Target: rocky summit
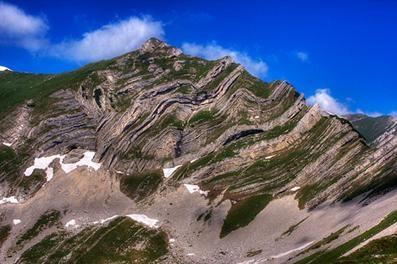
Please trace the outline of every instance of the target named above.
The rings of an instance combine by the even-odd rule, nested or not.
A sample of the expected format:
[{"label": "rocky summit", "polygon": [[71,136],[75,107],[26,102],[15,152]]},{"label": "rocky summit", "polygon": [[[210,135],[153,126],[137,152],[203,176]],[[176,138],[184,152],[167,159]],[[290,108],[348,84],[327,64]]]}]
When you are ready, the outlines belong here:
[{"label": "rocky summit", "polygon": [[229,57],[211,61],[185,55],[178,49],[156,39],[149,39],[139,49],[113,59],[90,64],[75,71],[54,75],[1,71],[0,76],[0,263],[313,263],[396,263],[397,205],[397,123],[393,118],[374,119],[364,116],[339,117],[323,111],[318,105],[308,106],[304,97],[287,81],[264,82],[253,76]]}]

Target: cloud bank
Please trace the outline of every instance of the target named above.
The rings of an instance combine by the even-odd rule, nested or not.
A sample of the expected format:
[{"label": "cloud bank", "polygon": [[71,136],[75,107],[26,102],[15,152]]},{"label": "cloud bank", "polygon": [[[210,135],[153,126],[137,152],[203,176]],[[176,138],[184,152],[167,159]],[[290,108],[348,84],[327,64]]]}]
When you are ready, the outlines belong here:
[{"label": "cloud bank", "polygon": [[316,90],[315,94],[311,96],[307,99],[307,103],[310,105],[319,104],[322,109],[330,113],[338,115],[345,115],[351,113],[348,108],[345,104],[340,102],[336,99],[332,97],[329,89],[319,89],[317,90]]},{"label": "cloud bank", "polygon": [[152,20],[150,17],[145,17],[141,18],[137,17],[130,17],[130,18],[106,25],[96,30],[86,33],[79,39],[67,41],[62,43],[53,45],[49,51],[49,54],[70,60],[82,62],[91,62],[103,59],[108,59],[128,52],[137,48],[150,37],[164,38],[164,30],[161,22]]},{"label": "cloud bank", "polygon": [[194,56],[202,57],[211,60],[215,60],[223,57],[228,56],[232,57],[236,62],[241,64],[251,73],[257,76],[263,77],[267,75],[268,69],[268,65],[263,61],[254,59],[245,53],[236,50],[225,48],[219,45],[215,44],[201,45],[194,43],[184,43],[182,46],[182,50],[187,54]]},{"label": "cloud bank", "polygon": [[49,27],[48,26],[44,19],[38,16],[29,15],[19,8],[17,6],[3,2],[0,2],[0,43],[13,44],[22,47],[31,51],[36,51],[40,49],[46,45],[46,41],[44,37]]},{"label": "cloud bank", "polygon": [[80,62],[91,62],[114,57],[138,48],[145,41],[151,37],[164,38],[163,24],[159,21],[155,21],[148,16],[142,17],[132,17],[105,25],[93,31],[84,33],[80,38],[73,39],[57,43],[51,43],[46,36],[49,27],[44,19],[38,16],[28,14],[17,6],[4,2],[0,2],[0,44],[14,45],[42,55],[58,57],[62,59]]}]

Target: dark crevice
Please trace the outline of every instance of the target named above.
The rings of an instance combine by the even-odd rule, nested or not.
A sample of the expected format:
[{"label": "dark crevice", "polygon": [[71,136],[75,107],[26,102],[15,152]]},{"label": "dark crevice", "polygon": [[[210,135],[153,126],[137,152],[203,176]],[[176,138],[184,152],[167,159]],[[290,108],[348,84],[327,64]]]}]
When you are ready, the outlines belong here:
[{"label": "dark crevice", "polygon": [[229,137],[223,144],[224,145],[226,145],[233,141],[237,140],[244,137],[251,135],[262,133],[265,131],[261,129],[251,129],[249,130],[242,131]]}]

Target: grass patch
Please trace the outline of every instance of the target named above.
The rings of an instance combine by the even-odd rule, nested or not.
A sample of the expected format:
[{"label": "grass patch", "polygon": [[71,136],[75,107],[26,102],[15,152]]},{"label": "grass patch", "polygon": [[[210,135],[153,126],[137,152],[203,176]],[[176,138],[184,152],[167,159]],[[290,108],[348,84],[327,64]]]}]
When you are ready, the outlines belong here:
[{"label": "grass patch", "polygon": [[380,223],[361,234],[357,236],[345,243],[329,251],[323,252],[319,252],[305,258],[296,263],[316,263],[320,264],[325,263],[334,263],[338,261],[338,258],[363,242],[367,240],[397,222],[397,211],[394,211],[384,218]]},{"label": "grass patch", "polygon": [[162,171],[153,171],[151,172],[146,172],[141,174],[133,175],[123,176],[120,181],[120,190],[125,194],[132,199],[136,199],[139,200],[153,193],[162,182]]},{"label": "grass patch", "polygon": [[6,225],[4,226],[0,226],[0,248],[2,245],[7,239],[9,235],[11,230],[11,226],[10,225]]},{"label": "grass patch", "polygon": [[26,241],[28,241],[32,239],[38,235],[41,231],[57,224],[58,223],[61,216],[60,212],[55,210],[50,210],[45,213],[41,216],[39,218],[34,225],[34,226],[27,230],[17,241],[17,245],[23,244]]},{"label": "grass patch", "polygon": [[347,225],[343,227],[335,232],[332,233],[328,236],[324,238],[320,241],[316,243],[301,253],[299,254],[304,254],[312,250],[314,250],[322,247],[330,243],[335,240],[337,240],[340,236],[349,226],[350,225]]},{"label": "grass patch", "polygon": [[215,115],[215,114],[213,111],[209,110],[203,110],[197,113],[191,118],[190,117],[189,124],[191,125],[198,124],[203,122],[207,122],[213,120]]},{"label": "grass patch", "polygon": [[395,234],[390,236],[384,237],[370,242],[366,245],[348,256],[340,258],[338,262],[343,263],[355,263],[359,264],[364,263],[395,263],[397,256],[397,234]]},{"label": "grass patch", "polygon": [[83,264],[110,263],[136,263],[140,264],[149,263],[154,263],[161,257],[168,253],[167,235],[162,231],[149,229],[126,217],[119,217],[104,226],[90,227],[73,236],[66,233],[59,233],[51,234],[35,245],[24,252],[17,263],[79,263]]},{"label": "grass patch", "polygon": [[220,238],[223,238],[231,232],[237,229],[248,225],[268,204],[272,199],[272,195],[266,194],[261,195],[253,196],[237,202],[236,204],[233,204],[226,217],[224,221],[220,235]]},{"label": "grass patch", "polygon": [[0,75],[0,117],[15,106],[22,103],[27,100],[33,99],[35,105],[34,107],[36,114],[44,113],[48,106],[48,96],[54,92],[61,89],[77,89],[79,84],[93,72],[107,67],[114,61],[110,60],[106,60],[95,63],[89,64],[75,71],[55,75],[35,74],[12,72],[5,72]]}]

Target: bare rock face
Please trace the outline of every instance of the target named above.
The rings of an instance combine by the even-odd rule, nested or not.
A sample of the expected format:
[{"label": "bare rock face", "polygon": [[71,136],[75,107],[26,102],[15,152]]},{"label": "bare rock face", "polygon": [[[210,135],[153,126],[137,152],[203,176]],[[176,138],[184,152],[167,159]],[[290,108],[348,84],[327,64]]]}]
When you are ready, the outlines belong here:
[{"label": "bare rock face", "polygon": [[[294,217],[335,204],[343,204],[359,197],[362,203],[369,203],[377,197],[394,190],[397,176],[397,126],[391,126],[371,144],[345,119],[325,113],[318,105],[308,107],[303,96],[286,81],[264,82],[252,76],[241,66],[228,57],[213,61],[186,56],[178,49],[156,39],[149,39],[140,49],[111,60],[86,66],[75,72],[41,78],[37,85],[44,92],[11,107],[1,114],[0,131],[0,159],[0,194],[7,209],[0,221],[9,221],[13,216],[25,215],[20,207],[40,200],[40,212],[56,209],[54,224],[41,227],[46,233],[35,238],[25,238],[29,242],[17,242],[26,229],[14,229],[1,256],[22,262],[37,245],[45,245],[45,235],[55,234],[51,241],[67,241],[76,246],[85,239],[84,234],[97,235],[102,232],[114,232],[118,236],[130,228],[140,229],[126,219],[109,223],[109,229],[78,229],[96,222],[92,218],[99,212],[126,216],[129,210],[142,210],[161,216],[169,232],[181,232],[181,245],[204,244],[186,234],[192,225],[200,239],[210,238],[213,247],[206,250],[220,250],[207,258],[206,263],[228,263],[236,257],[241,259],[261,253],[257,250],[227,256],[228,244],[237,247],[235,237],[227,238],[230,232],[249,225],[270,201],[296,201]],[[180,260],[189,264],[189,258],[180,255],[177,250],[167,253],[165,245],[163,254],[142,258],[170,263]],[[161,232],[150,232],[140,226],[142,232],[151,238],[141,237],[134,248],[153,239],[167,244]],[[184,196],[188,191],[209,200],[193,200]],[[63,171],[62,164],[78,164],[73,172]],[[71,249],[71,259],[78,259],[82,253]],[[78,225],[75,240],[68,227]],[[54,257],[61,255],[55,247],[48,250]],[[189,218],[178,222],[184,212],[189,212]],[[79,215],[82,223],[76,224],[72,215]],[[90,240],[87,252],[95,249],[94,242]],[[62,217],[69,222],[63,226],[57,221]],[[13,198],[24,203],[20,205],[12,205]],[[317,239],[331,230],[319,232]],[[219,231],[225,240],[217,241]],[[238,211],[247,206],[248,213]],[[33,166],[31,176],[25,176]]]}]

